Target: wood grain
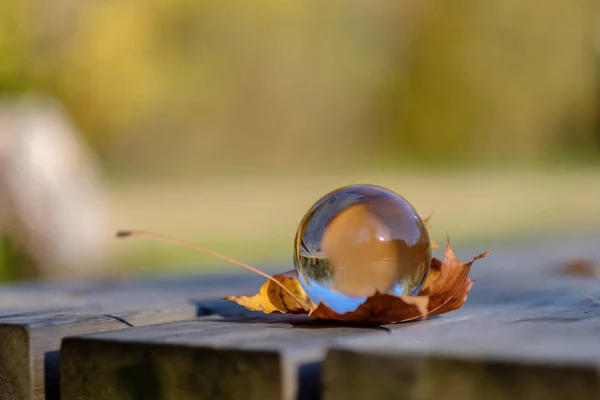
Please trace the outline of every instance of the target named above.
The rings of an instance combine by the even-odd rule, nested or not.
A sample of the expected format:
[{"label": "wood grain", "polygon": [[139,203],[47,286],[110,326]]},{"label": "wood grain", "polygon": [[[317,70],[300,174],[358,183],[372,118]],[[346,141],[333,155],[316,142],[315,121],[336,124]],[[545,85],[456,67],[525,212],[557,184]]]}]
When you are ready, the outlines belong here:
[{"label": "wood grain", "polygon": [[[325,398],[370,398],[370,387],[356,378],[365,368],[365,375],[375,382],[380,374],[390,389],[379,387],[382,398],[422,399],[419,397],[394,397],[401,393],[403,384],[395,373],[386,374],[372,366],[386,367],[384,361],[350,363],[347,353],[370,357],[378,353],[399,363],[398,371],[402,370],[406,351],[421,351],[415,362],[430,365],[425,371],[456,370],[458,375],[469,375],[473,381],[486,379],[484,387],[504,398],[506,382],[512,376],[506,371],[515,370],[528,382],[515,392],[517,397],[529,392],[528,387],[563,378],[565,387],[576,385],[580,375],[584,381],[576,394],[600,396],[592,366],[600,360],[600,306],[575,290],[584,286],[593,293],[593,285],[575,281],[524,283],[508,286],[496,283],[482,286],[473,292],[467,305],[458,311],[426,321],[378,327],[361,327],[328,324],[300,316],[264,315],[256,312],[243,317],[214,316],[209,319],[178,322],[68,338],[63,342],[62,393],[64,399],[102,399],[108,389],[111,399],[140,398],[142,383],[148,381],[156,382],[156,399],[187,398],[252,399],[257,398],[314,399],[323,391]],[[123,385],[119,357],[124,357],[136,373],[137,385]],[[463,392],[480,396],[479,386],[474,383]],[[446,380],[440,380],[431,395],[443,393]],[[430,381],[420,376],[405,380],[407,385]],[[321,362],[329,348],[338,349],[330,352],[321,375]],[[277,376],[282,380],[277,385],[270,378]],[[221,376],[217,371],[235,371]],[[468,355],[476,356],[476,361],[469,361]],[[236,384],[229,385],[234,375]],[[540,396],[550,393],[542,390]],[[181,382],[194,382],[187,386]]]},{"label": "wood grain", "polygon": [[[7,365],[6,370],[0,367],[0,376],[13,365],[23,364],[29,366],[9,380],[0,380],[0,399],[59,399],[58,368],[58,352],[62,338],[66,336],[94,332],[127,328],[131,326],[150,324],[189,318],[196,316],[196,308],[190,304],[153,309],[149,306],[141,307],[137,311],[121,312],[106,314],[64,313],[11,318],[0,321],[0,328],[3,334],[0,338],[0,349],[10,348],[10,351],[2,352],[2,364]],[[18,387],[19,396],[13,396],[11,386]]]},{"label": "wood grain", "polygon": [[527,362],[513,362],[474,358],[446,357],[431,355],[416,355],[410,352],[387,354],[380,352],[338,350],[329,353],[325,363],[325,400],[347,400],[371,398],[413,400],[473,400],[482,398],[494,400],[537,400],[596,399],[600,398],[600,381],[597,365],[588,363],[574,364],[558,364]]},{"label": "wood grain", "polygon": [[[118,384],[122,378],[121,366],[110,355],[127,358],[130,365],[142,366],[152,364],[157,365],[136,377],[141,383],[150,380],[157,382],[157,398],[172,399],[204,398],[243,399],[316,399],[319,392],[319,364],[327,345],[347,337],[363,334],[376,334],[379,330],[317,323],[305,316],[270,316],[253,313],[248,316],[234,318],[217,316],[200,319],[69,338],[63,341],[61,372],[61,390],[64,399],[101,399],[104,388],[111,388],[110,397],[115,399],[140,398],[139,385],[125,386]],[[181,381],[195,383],[186,386]],[[232,303],[231,308],[240,307]],[[168,371],[178,371],[175,375]]]},{"label": "wood grain", "polygon": [[[600,399],[600,335],[600,305],[572,290],[559,291],[553,281],[551,290],[544,290],[547,285],[540,283],[537,291],[531,288],[526,291],[492,289],[477,292],[469,306],[444,316],[410,325],[405,329],[394,329],[390,334],[375,341],[359,338],[345,341],[329,351],[324,364],[325,400],[360,399],[367,395],[379,398],[391,398],[427,400],[440,398],[469,400],[481,398],[481,392],[491,399]],[[580,286],[592,290],[588,282],[580,282]],[[565,286],[571,286],[574,282],[565,282]]]},{"label": "wood grain", "polygon": [[16,329],[0,326],[0,399],[21,399],[30,398],[30,391],[31,365],[29,357],[27,331],[25,327],[20,327]]},{"label": "wood grain", "polygon": [[[596,365],[600,365],[600,305],[592,299],[600,299],[599,281],[555,276],[551,261],[564,252],[558,243],[547,242],[535,249],[525,247],[480,261],[471,273],[476,282],[463,309],[425,321],[381,327],[360,327],[319,322],[304,316],[267,315],[249,312],[235,304],[213,300],[227,294],[250,294],[262,284],[261,278],[212,280],[208,279],[72,286],[46,286],[38,291],[56,299],[40,306],[30,300],[6,302],[5,308],[0,307],[0,344],[0,384],[6,384],[10,398],[24,399],[39,398],[88,399],[186,399],[199,398],[236,399],[310,399],[369,398],[369,383],[359,384],[361,375],[381,384],[371,389],[385,397],[427,400],[451,390],[468,400],[489,392],[495,399],[526,398],[526,393],[565,399],[566,390],[546,390],[556,383],[583,398],[600,398]],[[58,349],[62,339],[60,393],[57,384]],[[590,247],[570,247],[572,252],[582,250],[600,253],[600,246]],[[455,380],[465,380],[464,386],[456,387]],[[35,285],[27,293],[36,293]]]},{"label": "wood grain", "polygon": [[[59,352],[61,340],[65,336],[119,329],[193,318],[213,311],[198,305],[199,299],[216,298],[247,286],[248,280],[242,279],[225,286],[218,280],[214,282],[206,281],[141,282],[53,286],[41,285],[26,285],[0,290],[0,320],[0,399],[59,399]],[[14,373],[15,366],[19,366],[19,373]],[[47,303],[40,299],[50,299]]]}]

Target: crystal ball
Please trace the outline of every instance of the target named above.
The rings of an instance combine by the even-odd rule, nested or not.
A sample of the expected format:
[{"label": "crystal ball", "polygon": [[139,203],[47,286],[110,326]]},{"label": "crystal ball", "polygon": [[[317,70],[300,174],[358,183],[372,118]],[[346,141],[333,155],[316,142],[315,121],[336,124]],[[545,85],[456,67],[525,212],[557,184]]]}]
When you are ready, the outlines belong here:
[{"label": "crystal ball", "polygon": [[354,310],[377,292],[403,296],[417,295],[421,290],[427,277],[431,260],[431,243],[427,227],[414,207],[403,197],[385,188],[372,185],[355,185],[340,188],[329,193],[316,202],[301,220],[295,237],[294,254],[294,264],[301,285],[311,300],[317,304],[322,303],[338,313],[346,313]]}]

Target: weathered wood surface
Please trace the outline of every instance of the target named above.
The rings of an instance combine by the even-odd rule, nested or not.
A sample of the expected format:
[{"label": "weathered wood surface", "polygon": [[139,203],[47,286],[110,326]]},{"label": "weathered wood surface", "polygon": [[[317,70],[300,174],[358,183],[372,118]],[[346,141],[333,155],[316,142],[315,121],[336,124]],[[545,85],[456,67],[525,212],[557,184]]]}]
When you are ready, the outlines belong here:
[{"label": "weathered wood surface", "polygon": [[489,300],[478,306],[474,298],[473,305],[447,316],[416,324],[410,329],[394,331],[392,335],[373,341],[358,338],[343,342],[327,354],[324,370],[324,380],[328,390],[327,399],[361,399],[368,393],[376,398],[431,399],[480,399],[483,392],[490,399],[600,399],[600,306],[576,292],[549,291],[546,295],[528,292],[521,295],[530,302],[517,303],[505,308],[489,304]]},{"label": "weathered wood surface", "polygon": [[386,354],[382,353],[369,353],[333,352],[328,355],[325,366],[326,399],[416,399],[423,400],[434,399],[465,400],[478,399],[507,400],[598,399],[600,395],[600,385],[597,365],[574,365],[525,362],[519,363],[494,360],[476,360],[472,359],[416,355],[409,353]]},{"label": "weathered wood surface", "polygon": [[[197,398],[247,399],[312,398],[320,391],[318,366],[328,347],[345,347],[351,350],[332,351],[324,368],[325,398],[369,398],[372,388],[378,388],[382,398],[434,399],[439,397],[425,395],[421,392],[408,397],[403,396],[396,381],[404,377],[377,369],[367,362],[352,362],[343,355],[366,350],[365,358],[383,353],[403,366],[403,354],[421,350],[426,354],[456,354],[460,357],[476,355],[486,361],[498,359],[516,367],[524,362],[542,366],[539,372],[531,372],[537,381],[528,384],[536,385],[548,378],[548,383],[560,381],[569,384],[574,376],[555,373],[568,366],[584,372],[588,384],[580,387],[578,393],[584,392],[588,395],[578,398],[596,398],[600,396],[598,375],[590,378],[590,365],[600,362],[600,306],[572,292],[561,294],[553,290],[534,294],[523,294],[524,300],[520,301],[503,292],[495,293],[505,298],[506,304],[491,305],[489,301],[475,302],[452,314],[422,322],[375,328],[362,328],[319,323],[300,316],[255,316],[239,319],[212,317],[207,319],[166,324],[66,339],[63,351],[62,384],[64,399]],[[368,385],[354,377],[363,373],[373,382]],[[570,337],[565,335],[572,329],[580,331]],[[156,382],[152,387],[141,385],[146,381]],[[476,368],[478,360],[464,368]],[[475,386],[472,395],[479,396]],[[391,390],[385,391],[384,381]],[[380,368],[385,369],[385,363],[379,363]],[[418,387],[418,378],[412,385]]]},{"label": "weathered wood surface", "polygon": [[252,284],[252,279],[235,280],[227,279],[209,279],[205,281],[191,280],[167,282],[148,281],[135,283],[75,284],[59,286],[35,285],[23,285],[0,288],[0,399],[59,399],[58,367],[60,342],[64,336],[124,328],[193,318],[211,311],[198,304],[201,299],[217,298],[229,294],[231,290],[238,290]]},{"label": "weathered wood surface", "polygon": [[[525,247],[478,262],[472,273],[477,281],[464,307],[452,313],[420,322],[376,327],[353,327],[318,322],[302,316],[263,315],[256,312],[234,317],[226,315],[237,305],[221,305],[221,312],[205,318],[67,338],[64,342],[61,369],[61,388],[64,399],[306,399],[324,398],[329,399],[475,399],[484,396],[494,399],[537,399],[600,398],[600,305],[590,298],[600,298],[599,281],[556,276],[559,245],[545,243],[548,253],[539,251],[532,253]],[[600,256],[596,245],[581,243],[573,247],[573,255]],[[559,253],[563,257],[570,257],[568,246]]]},{"label": "weathered wood surface", "polygon": [[[228,279],[208,279],[94,284],[88,285],[0,287],[0,331],[0,399],[59,398],[57,369],[59,344],[63,339],[61,352],[60,397],[65,399],[316,399],[391,398],[426,400],[444,398],[480,398],[484,391],[491,399],[564,399],[569,390],[579,398],[600,398],[598,370],[600,363],[600,306],[592,298],[600,298],[600,285],[597,280],[557,277],[558,263],[572,257],[585,256],[600,259],[597,236],[571,242],[543,240],[538,244],[500,249],[491,257],[476,263],[472,275],[477,281],[463,309],[421,322],[375,327],[340,326],[316,321],[304,316],[265,315],[248,311],[232,303],[216,300],[224,295],[250,293],[259,287],[263,279],[249,275]],[[41,308],[29,296],[36,293],[48,300]],[[465,259],[486,247],[456,253]]]}]

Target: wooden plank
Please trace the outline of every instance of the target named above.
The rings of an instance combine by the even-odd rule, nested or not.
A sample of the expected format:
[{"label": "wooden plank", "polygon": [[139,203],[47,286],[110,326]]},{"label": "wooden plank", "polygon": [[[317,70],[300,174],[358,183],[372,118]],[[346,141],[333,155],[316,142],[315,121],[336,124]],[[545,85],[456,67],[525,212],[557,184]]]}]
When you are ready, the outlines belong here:
[{"label": "wooden plank", "polygon": [[161,306],[155,309],[150,306],[140,306],[139,310],[106,314],[72,314],[68,312],[59,315],[53,314],[10,318],[0,322],[0,329],[3,334],[0,338],[0,349],[11,348],[7,353],[3,351],[0,360],[0,375],[5,377],[6,371],[10,371],[18,366],[24,369],[17,375],[13,375],[11,379],[0,379],[0,399],[29,399],[58,398],[58,352],[61,340],[64,336],[117,329],[122,329],[127,327],[190,318],[196,315],[196,306],[188,303],[169,307]]},{"label": "wooden plank", "polygon": [[[134,279],[99,282],[74,282],[62,284],[50,283],[23,283],[12,285],[0,285],[0,315],[6,310],[23,308],[28,309],[51,307],[76,307],[93,303],[113,295],[119,295],[125,293],[162,293],[198,295],[205,298],[202,294],[206,292],[215,292],[215,289],[224,288],[235,293],[244,290],[250,290],[262,282],[262,278],[251,274],[245,275],[222,276],[188,277],[165,279]],[[42,296],[43,301],[39,301]]]},{"label": "wooden plank", "polygon": [[31,372],[30,365],[28,361],[28,341],[26,329],[22,327],[18,330],[0,326],[0,395],[4,399],[16,399],[29,398],[23,396],[28,390],[31,385]]},{"label": "wooden plank", "polygon": [[[525,285],[501,289],[494,284],[489,289],[482,285],[470,297],[470,302],[460,310],[444,316],[420,322],[379,327],[352,327],[316,322],[306,317],[253,314],[246,318],[179,322],[69,338],[63,341],[62,394],[64,399],[98,399],[108,396],[117,400],[144,397],[146,388],[140,382],[156,381],[156,398],[219,398],[223,399],[256,398],[315,398],[319,391],[319,365],[328,348],[364,349],[403,350],[414,348],[433,352],[456,351],[461,355],[477,354],[486,362],[494,361],[494,355],[503,356],[512,349],[527,359],[539,362],[543,372],[552,359],[569,360],[589,377],[589,363],[600,360],[600,338],[596,336],[600,321],[600,306],[573,290],[574,282],[567,282],[562,290],[557,282],[539,283],[537,291]],[[344,363],[328,361],[325,374],[327,395],[342,398],[348,392],[337,392],[330,378],[332,369],[345,369]],[[137,371],[137,385],[132,384],[133,376],[127,379],[128,385],[123,384],[123,365],[119,363],[119,356],[127,360],[127,368]],[[368,392],[357,390],[357,398],[369,398]],[[518,370],[522,361],[510,360]],[[565,335],[571,328],[579,331],[574,335]],[[276,386],[272,378],[279,376],[280,382]],[[536,369],[531,377],[542,376]],[[593,383],[586,386],[586,390],[593,390]],[[221,376],[217,371],[228,371]],[[547,351],[550,345],[554,353]]]},{"label": "wooden plank", "polygon": [[36,311],[52,309],[58,310],[68,308],[73,308],[85,304],[84,299],[76,297],[68,293],[53,290],[42,287],[36,288],[22,288],[0,287],[0,318],[25,313],[35,313]]},{"label": "wooden plank", "polygon": [[[264,358],[264,371],[269,371],[265,379],[282,371],[278,389],[285,398],[293,398],[298,391],[308,390],[307,398],[318,389],[318,377],[319,363],[327,347],[349,344],[351,337],[376,334],[378,343],[391,333],[408,332],[423,324],[414,324],[395,326],[384,332],[371,329],[341,328],[301,322],[295,317],[258,316],[255,321],[237,321],[225,318],[226,325],[205,329],[200,326],[217,323],[205,319],[185,328],[172,326],[156,331],[152,328],[142,337],[109,336],[89,337],[81,342],[73,341],[72,366],[82,361],[86,346],[93,341],[99,350],[80,371],[82,376],[95,377],[93,368],[107,368],[106,381],[111,385],[111,376],[117,373],[107,365],[102,365],[104,355],[101,349],[107,346],[123,346],[116,355],[134,352],[142,348],[158,361],[169,358],[167,349],[160,353],[158,347],[173,348],[180,346],[183,359],[193,354],[200,358],[189,360],[199,371],[206,368],[199,365],[203,352],[228,350],[235,354],[222,367],[241,359],[249,352],[259,355],[259,361]],[[535,313],[540,305],[556,305],[563,294],[584,291],[588,294],[593,294],[595,282],[563,279],[544,281],[557,258],[585,255],[591,257],[600,256],[600,247],[596,246],[597,238],[591,237],[566,243],[562,241],[542,241],[537,245],[524,245],[516,251],[512,245],[477,264],[472,275],[478,281],[465,307],[459,311],[425,323],[430,331],[445,330],[439,326],[467,320],[475,321],[525,310],[533,311],[533,319],[541,317]],[[112,319],[111,323],[123,327],[113,317],[129,319],[127,315],[97,308],[102,298],[111,298],[114,304],[126,304],[133,301],[118,293],[146,293],[149,297],[168,292],[180,298],[216,298],[222,295],[247,293],[258,288],[263,278],[244,274],[244,284],[240,285],[238,279],[175,279],[168,282],[156,281],[114,283],[67,285],[43,285],[45,292],[63,300],[49,301],[45,310],[50,317],[38,327],[40,334],[51,331],[51,321],[73,308],[88,307],[88,314],[71,324],[88,328],[92,332],[108,323],[105,318]],[[25,316],[35,317],[40,311],[30,294],[40,292],[38,285],[21,285],[17,289],[26,295],[26,300],[2,307],[2,294],[6,287],[0,286],[0,315]],[[79,396],[81,377],[77,376],[75,368],[65,367],[72,379],[73,384],[62,382],[70,396]],[[32,351],[52,355],[54,350],[36,350],[34,346],[29,349],[29,364],[40,367],[40,357],[33,358]],[[196,304],[197,313],[208,314],[216,312],[212,305]],[[40,372],[31,372],[29,377],[22,379],[26,387],[32,387],[28,380],[39,383]],[[12,320],[11,329],[25,325],[28,336],[33,319],[28,322]],[[90,315],[102,319],[90,324],[85,322]],[[64,327],[52,334],[57,338],[64,336]],[[174,378],[167,377],[165,386],[167,393]],[[223,313],[232,306],[217,302]],[[43,342],[34,335],[29,335],[27,341]],[[194,381],[197,372],[192,371],[185,375]],[[306,379],[310,384],[298,386],[298,379]],[[136,390],[122,388],[124,397]],[[534,330],[535,321],[522,322]],[[478,351],[489,351],[485,342]],[[147,328],[133,328],[138,335]],[[55,365],[55,359],[48,357],[49,365]],[[252,386],[247,388],[247,393],[254,393]],[[572,324],[561,320],[560,326]],[[269,396],[264,388],[260,392],[265,396]],[[484,323],[494,327],[493,320]],[[53,388],[51,379],[45,385]],[[129,329],[118,331],[123,336]],[[139,366],[147,365],[138,358]],[[243,376],[248,372],[240,372],[235,376]],[[166,335],[172,328],[175,334]],[[406,340],[401,333],[398,340]],[[71,346],[67,340],[65,351]],[[510,324],[514,332],[520,331]],[[433,336],[433,340],[446,341]],[[69,334],[78,333],[74,328]],[[219,292],[219,288],[226,288],[224,292]],[[475,325],[469,329],[480,329]]]},{"label": "wooden plank", "polygon": [[[0,309],[0,351],[0,376],[0,399],[59,399],[58,363],[60,342],[65,336],[187,319],[213,312],[198,305],[199,299],[219,298],[247,285],[247,280],[238,278],[235,282],[224,281],[232,286],[222,286],[209,280],[195,285],[174,283],[161,286],[157,283],[140,285],[135,283],[110,285],[99,290],[97,286],[91,285],[84,287],[71,286],[62,293],[64,302],[58,301],[49,307],[41,306],[33,307],[33,302],[29,300],[18,304],[28,304],[24,307]],[[30,289],[20,291],[31,295]],[[18,374],[10,372],[20,369]],[[42,296],[48,292],[41,291]]]},{"label": "wooden plank", "polygon": [[426,400],[443,398],[468,400],[481,398],[481,392],[491,399],[600,399],[600,335],[600,305],[576,292],[549,293],[545,296],[530,292],[519,294],[520,298],[529,300],[528,306],[503,310],[498,306],[487,303],[472,305],[449,315],[412,325],[410,329],[395,329],[392,334],[375,341],[358,338],[346,341],[328,352],[324,366],[324,381],[327,388],[325,399],[361,399],[368,395],[377,398],[393,398]]},{"label": "wooden plank", "polygon": [[[142,346],[131,347],[125,344],[113,343],[109,345],[90,343],[83,349],[73,342],[63,351],[62,378],[62,396],[66,399],[180,399],[215,398],[226,399],[230,398],[265,399],[278,399],[280,387],[279,355],[275,352],[245,352],[233,350],[223,351],[193,347],[180,346],[173,344],[166,346],[158,344],[149,348]],[[81,351],[89,351],[92,359],[88,360],[83,357]],[[83,368],[84,373],[79,376],[76,372],[78,368]],[[97,363],[101,354],[104,364]]]},{"label": "wooden plank", "polygon": [[347,350],[336,350],[329,353],[326,359],[324,368],[325,400],[347,400],[373,398],[382,399],[425,400],[473,400],[483,398],[497,400],[541,400],[600,399],[600,379],[597,366],[591,363],[569,364],[536,363],[528,361],[518,363],[480,358],[444,357],[433,355],[414,354],[413,352],[391,353],[367,351],[354,352]]},{"label": "wooden plank", "polygon": [[[157,398],[176,399],[208,398],[231,399],[316,399],[318,392],[318,362],[323,356],[326,344],[363,331],[373,333],[378,330],[316,324],[310,318],[303,316],[283,316],[252,314],[252,317],[230,318],[218,317],[129,329],[125,331],[66,338],[63,342],[61,369],[61,392],[64,399],[97,399],[109,397],[113,399],[146,398],[149,393],[142,383],[150,380],[157,383],[152,390]],[[128,384],[123,384],[124,369],[137,371],[138,375],[127,377]]]}]

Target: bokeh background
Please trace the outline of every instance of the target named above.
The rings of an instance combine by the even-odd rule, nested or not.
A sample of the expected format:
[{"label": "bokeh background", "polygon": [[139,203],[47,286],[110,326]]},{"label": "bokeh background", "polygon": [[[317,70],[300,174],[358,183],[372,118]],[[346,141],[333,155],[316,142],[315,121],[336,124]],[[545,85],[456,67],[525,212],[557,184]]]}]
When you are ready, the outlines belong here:
[{"label": "bokeh background", "polygon": [[432,236],[442,243],[448,233],[455,243],[481,243],[484,251],[500,241],[521,241],[542,235],[594,231],[600,221],[600,2],[592,0],[548,0],[544,2],[460,0],[289,1],[133,0],[15,0],[0,3],[0,279],[192,273],[236,269],[217,260],[166,245],[141,240],[121,241],[113,238],[115,229],[144,229],[172,235],[257,265],[290,265],[294,233],[302,216],[319,197],[342,185],[368,182],[389,187],[409,199],[424,216],[433,213]]}]

